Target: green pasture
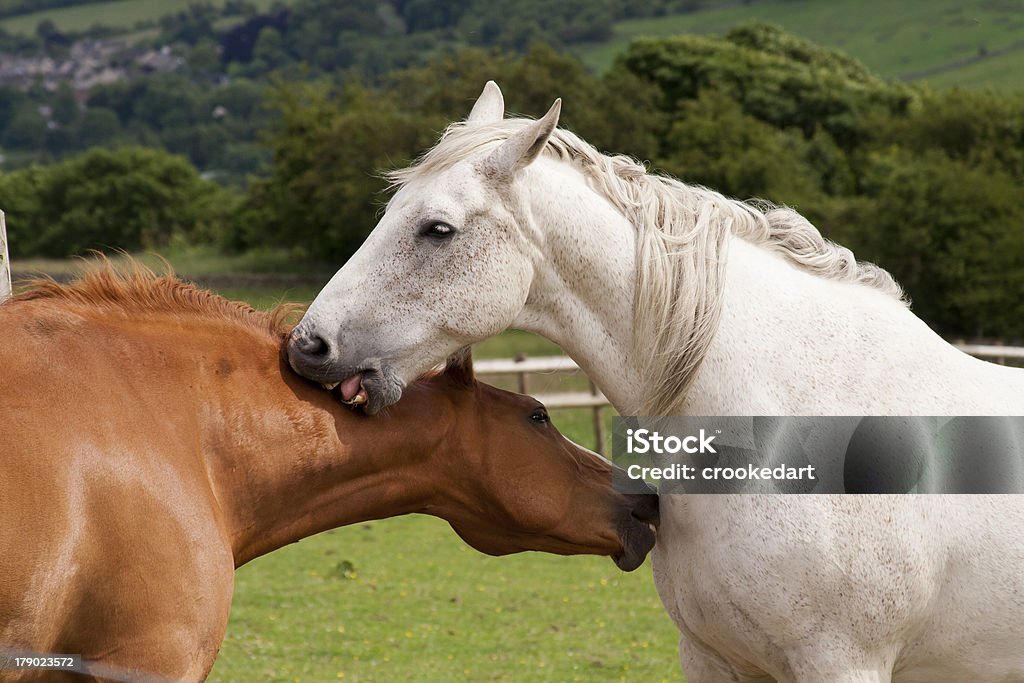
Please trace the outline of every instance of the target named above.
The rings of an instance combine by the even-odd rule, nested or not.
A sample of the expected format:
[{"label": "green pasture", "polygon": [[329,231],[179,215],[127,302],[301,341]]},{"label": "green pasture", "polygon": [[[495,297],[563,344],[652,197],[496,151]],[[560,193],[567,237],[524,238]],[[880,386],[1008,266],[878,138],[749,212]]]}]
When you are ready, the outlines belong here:
[{"label": "green pasture", "polygon": [[[678,636],[655,593],[649,562],[633,573],[621,573],[607,557],[559,557],[532,552],[501,558],[486,557],[465,545],[444,521],[418,514],[329,531],[256,560],[237,571],[234,601],[227,635],[210,680],[227,683],[254,681],[311,682],[476,681],[682,681],[676,651]],[[177,272],[187,275],[293,272],[302,267],[285,253],[229,257],[188,249],[168,251],[168,259]],[[534,335],[513,330],[477,346],[476,357],[511,357],[520,352],[535,356],[561,353],[557,346]],[[313,285],[297,287],[253,287],[220,289],[221,294],[265,308],[284,301],[308,303],[319,288]],[[553,422],[572,439],[594,447],[590,410],[553,411]],[[583,376],[533,376],[530,390],[537,393],[588,388]],[[35,269],[58,274],[80,270],[81,261],[13,260],[15,272]],[[143,255],[142,261],[159,268],[161,259]]]},{"label": "green pasture", "polygon": [[[617,22],[612,40],[582,46],[574,50],[590,67],[598,71],[606,70],[631,39],[640,36],[661,37],[680,33],[723,34],[738,23],[755,19],[776,23],[788,31],[826,46],[838,48],[863,62],[874,71],[892,78],[912,76],[976,56],[982,51],[991,52],[1021,43],[1024,38],[1024,5],[1015,0],[994,2],[989,0],[911,0],[905,3],[882,0],[764,0],[760,2],[726,4],[687,14]],[[1008,53],[970,66],[954,68],[922,78],[937,85],[994,86],[1023,87],[1024,80],[1024,44]]]},{"label": "green pasture", "polygon": [[677,636],[654,591],[649,564],[628,575],[620,572],[608,558],[553,556],[531,553],[499,558],[486,557],[467,547],[443,521],[421,516],[409,516],[326,532],[243,566],[236,574],[236,592],[227,636],[211,677],[212,681],[584,681],[681,681],[676,655]]},{"label": "green pasture", "polygon": [[[184,10],[196,0],[109,0],[62,8],[49,9],[16,16],[0,20],[0,27],[11,33],[29,35],[34,33],[39,22],[45,19],[51,19],[58,29],[64,31],[82,31],[98,24],[118,29],[130,29],[140,22],[155,21],[162,16]],[[252,0],[255,5],[261,9],[267,9],[273,4],[273,0]],[[215,6],[222,6],[227,0],[207,0]]]},{"label": "green pasture", "polygon": [[1024,88],[1024,49],[1017,49],[999,55],[926,77],[926,82],[934,86],[972,88],[1006,86],[1018,89]]}]

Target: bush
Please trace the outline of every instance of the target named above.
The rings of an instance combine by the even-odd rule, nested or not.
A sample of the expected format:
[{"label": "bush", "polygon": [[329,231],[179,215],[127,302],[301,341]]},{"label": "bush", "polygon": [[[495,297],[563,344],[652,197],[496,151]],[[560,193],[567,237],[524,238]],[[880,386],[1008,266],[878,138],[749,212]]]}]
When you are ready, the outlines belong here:
[{"label": "bush", "polygon": [[36,166],[0,175],[0,205],[6,212],[12,251],[20,256],[62,257],[80,254],[90,249],[160,249],[173,238],[208,241],[219,238],[221,227],[237,201],[229,192],[200,177],[196,169],[185,159],[156,150],[130,147],[112,151],[98,149],[47,167]]}]

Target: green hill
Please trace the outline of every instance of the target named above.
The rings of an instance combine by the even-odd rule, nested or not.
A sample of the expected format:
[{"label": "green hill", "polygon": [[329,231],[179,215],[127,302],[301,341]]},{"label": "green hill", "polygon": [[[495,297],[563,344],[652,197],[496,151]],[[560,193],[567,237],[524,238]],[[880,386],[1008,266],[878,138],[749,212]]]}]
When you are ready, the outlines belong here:
[{"label": "green hill", "polygon": [[[98,24],[116,29],[123,29],[127,32],[141,22],[155,22],[162,16],[185,9],[198,0],[101,0],[95,2],[16,15],[0,20],[0,27],[12,34],[33,35],[40,21],[47,19],[53,21],[58,30],[72,32],[85,30]],[[273,0],[250,0],[259,9],[268,9],[272,4]],[[228,0],[205,0],[218,8],[223,6]]]},{"label": "green hill", "polygon": [[909,80],[923,80],[938,85],[1024,87],[1024,2],[1018,0],[845,0],[766,0],[725,4],[682,15],[617,22],[611,41],[579,45],[574,51],[590,68],[603,72],[631,39],[640,36],[660,37],[679,33],[722,34],[738,23],[750,20],[768,21],[781,25],[786,31],[830,47],[838,48],[865,63],[871,70],[888,77]]},{"label": "green hill", "polygon": [[[572,49],[593,71],[604,72],[631,39],[640,36],[661,37],[680,33],[723,34],[736,24],[753,19],[780,24],[786,31],[850,54],[881,75],[912,81],[923,80],[938,86],[988,86],[1024,88],[1024,0],[753,0],[703,0],[698,11],[661,17],[620,21],[614,24],[612,37],[604,42],[576,44]],[[0,28],[15,34],[32,35],[41,20],[50,19],[61,31],[81,31],[98,24],[122,30],[126,38],[153,36],[154,30],[135,31],[140,25],[153,26],[158,17],[184,9],[197,0],[99,0],[69,7],[36,11],[0,19]],[[268,9],[274,0],[255,0],[253,4],[260,9]],[[228,0],[209,0],[214,6],[223,6]]]}]

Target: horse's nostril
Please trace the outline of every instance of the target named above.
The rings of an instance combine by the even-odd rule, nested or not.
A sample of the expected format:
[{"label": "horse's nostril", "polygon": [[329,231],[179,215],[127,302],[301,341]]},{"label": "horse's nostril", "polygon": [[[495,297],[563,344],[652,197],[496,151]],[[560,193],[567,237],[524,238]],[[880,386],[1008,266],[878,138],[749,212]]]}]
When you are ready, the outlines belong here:
[{"label": "horse's nostril", "polygon": [[634,499],[634,504],[631,513],[634,518],[640,521],[657,525],[659,522],[659,500],[657,495],[651,494],[645,494],[643,495],[631,495],[630,498]]},{"label": "horse's nostril", "polygon": [[308,356],[321,356],[329,354],[329,344],[321,337],[314,334],[306,334],[293,337],[292,342],[293,347],[302,354]]}]

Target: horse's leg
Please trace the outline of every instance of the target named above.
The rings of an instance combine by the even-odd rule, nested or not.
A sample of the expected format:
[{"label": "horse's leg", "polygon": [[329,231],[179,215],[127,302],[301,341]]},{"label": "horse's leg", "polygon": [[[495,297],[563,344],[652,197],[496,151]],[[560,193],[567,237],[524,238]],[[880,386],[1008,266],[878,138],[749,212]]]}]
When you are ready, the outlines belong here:
[{"label": "horse's leg", "polygon": [[865,656],[849,657],[840,655],[834,658],[828,658],[827,663],[820,661],[802,663],[792,663],[792,680],[785,683],[892,683],[892,666]]},{"label": "horse's leg", "polygon": [[806,674],[799,674],[794,677],[793,683],[891,683],[891,674],[878,671],[859,670],[851,669],[837,672],[819,671]]},{"label": "horse's leg", "polygon": [[[767,673],[739,669],[708,649],[700,647],[689,641],[685,636],[681,636],[679,649],[681,665],[687,683],[771,683],[777,680]],[[868,667],[851,664],[813,662],[793,665],[791,675],[778,679],[778,683],[891,683],[891,668],[883,665]]]},{"label": "horse's leg", "polygon": [[693,644],[684,635],[680,637],[679,651],[681,667],[687,683],[771,683],[774,679],[767,675],[758,675],[742,672],[738,670],[716,654]]}]

